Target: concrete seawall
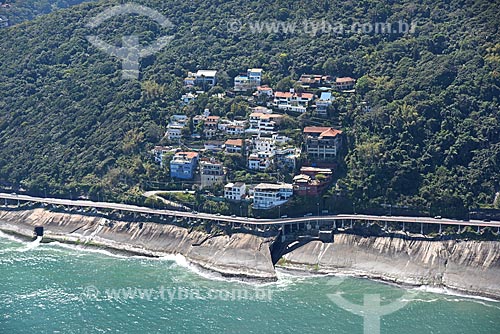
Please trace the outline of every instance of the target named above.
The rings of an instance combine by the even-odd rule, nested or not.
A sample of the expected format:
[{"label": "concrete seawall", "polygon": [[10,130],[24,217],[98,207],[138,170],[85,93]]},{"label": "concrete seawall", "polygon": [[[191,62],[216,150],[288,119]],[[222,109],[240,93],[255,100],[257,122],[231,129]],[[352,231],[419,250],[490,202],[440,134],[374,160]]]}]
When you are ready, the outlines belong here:
[{"label": "concrete seawall", "polygon": [[[341,233],[335,235],[335,243],[324,243],[318,240],[313,240],[300,245],[284,255],[277,267],[319,273],[339,273],[384,280],[400,284],[423,285],[446,287],[467,293],[500,299],[500,241],[420,240],[391,237],[361,236]],[[11,233],[32,237],[35,226],[44,226],[44,238],[65,242],[97,246],[149,256],[162,256],[168,254],[181,254],[193,263],[224,275],[272,282],[277,279],[270,248],[274,241],[273,237],[263,237],[245,233],[234,233],[227,235],[220,233],[210,233],[173,225],[147,222],[137,223],[63,212],[53,212],[42,209],[23,210],[0,210],[0,230]]]},{"label": "concrete seawall", "polygon": [[348,274],[393,282],[398,284],[421,285],[444,287],[472,294],[500,299],[500,241],[472,241],[456,240],[436,241],[416,240],[387,237],[366,237],[349,234],[336,234],[334,243],[323,243],[319,241],[311,241],[300,247],[284,255],[280,264],[283,268],[306,270],[315,272]]},{"label": "concrete seawall", "polygon": [[215,271],[225,276],[234,276],[244,278],[272,281],[277,279],[270,255],[269,246],[273,240],[249,234],[237,233],[230,235],[214,235],[173,225],[152,223],[134,223],[84,215],[53,212],[42,209],[19,211],[0,211],[0,230],[25,236],[32,237],[35,226],[44,226],[44,238],[69,243],[85,244],[95,246],[101,246],[121,251],[157,257],[169,254],[180,254],[186,257],[189,261],[207,269]]}]

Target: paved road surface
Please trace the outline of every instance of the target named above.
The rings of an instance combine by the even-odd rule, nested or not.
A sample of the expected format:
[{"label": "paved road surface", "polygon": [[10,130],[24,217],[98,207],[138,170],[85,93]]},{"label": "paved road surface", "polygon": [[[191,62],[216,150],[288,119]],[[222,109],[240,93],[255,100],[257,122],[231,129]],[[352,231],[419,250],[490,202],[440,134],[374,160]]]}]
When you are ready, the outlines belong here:
[{"label": "paved road surface", "polygon": [[201,213],[184,212],[172,210],[162,210],[125,204],[105,202],[96,202],[85,200],[75,200],[35,197],[24,195],[0,193],[0,199],[16,200],[23,201],[37,202],[58,205],[88,207],[116,210],[120,210],[139,213],[164,215],[178,217],[182,217],[233,223],[243,223],[249,225],[276,225],[315,222],[328,222],[346,220],[356,220],[418,224],[422,223],[427,224],[434,224],[487,227],[500,227],[500,221],[494,221],[488,222],[477,220],[464,221],[444,218],[438,219],[426,217],[386,216],[362,215],[347,214],[341,215],[317,216],[313,216],[293,218],[271,219],[261,219],[232,216],[225,216],[213,214]]}]

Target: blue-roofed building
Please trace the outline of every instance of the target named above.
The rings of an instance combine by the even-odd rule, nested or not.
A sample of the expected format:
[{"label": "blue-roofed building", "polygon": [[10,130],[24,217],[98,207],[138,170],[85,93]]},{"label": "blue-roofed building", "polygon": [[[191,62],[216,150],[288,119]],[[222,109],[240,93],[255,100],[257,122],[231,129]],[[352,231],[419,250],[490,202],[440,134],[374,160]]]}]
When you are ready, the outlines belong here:
[{"label": "blue-roofed building", "polygon": [[329,107],[331,106],[334,99],[331,92],[322,92],[320,97],[316,102],[316,111],[319,117],[320,116],[327,116],[327,112]]},{"label": "blue-roofed building", "polygon": [[172,178],[185,179],[192,179],[197,166],[198,158],[198,153],[194,152],[177,152],[174,156],[170,162],[170,174]]}]

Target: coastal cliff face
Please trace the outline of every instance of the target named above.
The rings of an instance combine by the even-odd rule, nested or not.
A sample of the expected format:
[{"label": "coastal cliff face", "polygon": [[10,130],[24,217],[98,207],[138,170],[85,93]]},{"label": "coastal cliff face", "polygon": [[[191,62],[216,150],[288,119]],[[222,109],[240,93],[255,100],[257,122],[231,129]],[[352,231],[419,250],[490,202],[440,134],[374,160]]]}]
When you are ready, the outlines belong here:
[{"label": "coastal cliff face", "polygon": [[[500,299],[500,241],[475,241],[453,240],[439,241],[407,239],[392,237],[367,237],[341,233],[335,235],[334,243],[324,243],[318,240],[310,241],[285,254],[279,266],[290,269],[304,270],[319,273],[340,273],[366,277],[405,284],[439,286]],[[214,235],[173,225],[153,223],[133,223],[70,213],[52,212],[42,209],[15,211],[0,211],[0,230],[32,237],[35,226],[44,226],[46,238],[65,242],[100,246],[150,256],[160,256],[168,254],[182,254],[191,262],[224,275],[266,280],[277,280],[269,246],[275,240],[244,233],[236,233],[229,235]]]},{"label": "coastal cliff face", "polygon": [[160,256],[168,254],[180,254],[184,256],[190,261],[200,266],[220,273],[227,276],[234,276],[254,278],[265,280],[276,280],[276,274],[272,263],[269,246],[271,240],[249,234],[237,233],[230,235],[213,235],[172,225],[153,223],[130,223],[122,221],[110,220],[106,218],[56,212],[52,212],[42,209],[35,209],[22,211],[0,211],[0,230],[31,237],[35,226],[43,226],[45,231],[43,237],[64,242],[103,246],[123,251],[132,252],[149,256]]},{"label": "coastal cliff face", "polygon": [[496,298],[500,298],[500,242],[494,241],[468,241],[452,240],[442,241],[406,240],[401,238],[381,237],[365,237],[348,234],[337,234],[333,243],[323,243],[319,241],[312,241],[298,248],[283,256],[283,266],[298,269],[307,269],[321,272],[336,273],[345,273],[407,284],[441,286],[476,294],[491,296]]}]

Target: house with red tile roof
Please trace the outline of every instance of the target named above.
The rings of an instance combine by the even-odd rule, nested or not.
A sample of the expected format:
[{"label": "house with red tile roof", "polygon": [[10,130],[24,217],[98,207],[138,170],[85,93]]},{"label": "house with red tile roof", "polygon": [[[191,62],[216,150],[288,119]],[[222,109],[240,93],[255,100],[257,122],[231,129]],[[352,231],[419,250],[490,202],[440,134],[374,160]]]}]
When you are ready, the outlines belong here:
[{"label": "house with red tile roof", "polygon": [[336,89],[340,91],[349,90],[353,89],[356,82],[357,81],[353,78],[349,77],[337,77],[335,81],[335,85]]},{"label": "house with red tile roof", "polygon": [[290,92],[282,92],[278,91],[274,93],[274,105],[280,109],[292,111],[301,112],[301,113],[306,112],[311,102],[314,98],[314,94],[310,93],[298,93],[291,89]]},{"label": "house with red tile roof", "polygon": [[342,143],[342,131],[329,127],[306,127],[303,131],[306,147],[307,155],[314,160],[327,160],[336,158]]}]

